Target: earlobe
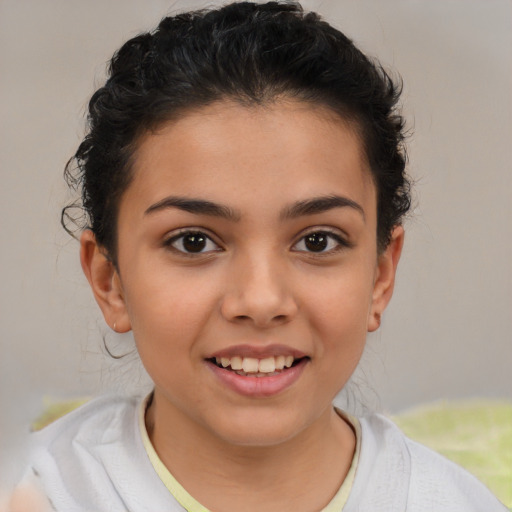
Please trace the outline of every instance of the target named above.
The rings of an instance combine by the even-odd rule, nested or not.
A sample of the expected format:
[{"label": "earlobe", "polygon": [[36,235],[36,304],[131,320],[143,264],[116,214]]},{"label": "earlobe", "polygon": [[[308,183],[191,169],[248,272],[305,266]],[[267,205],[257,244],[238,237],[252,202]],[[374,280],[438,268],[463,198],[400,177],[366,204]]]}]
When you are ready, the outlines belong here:
[{"label": "earlobe", "polygon": [[382,313],[387,306],[392,296],[395,282],[396,272],[402,249],[404,240],[404,229],[400,226],[396,226],[393,231],[390,242],[382,254],[379,255],[376,271],[372,299],[372,303],[368,317],[368,324],[367,328],[368,332],[372,332],[378,329],[380,325]]},{"label": "earlobe", "polygon": [[130,321],[128,316],[121,281],[118,272],[111,260],[107,256],[105,251],[97,242],[95,236],[91,230],[86,230],[81,234],[80,245],[80,258],[83,271],[90,285],[96,300],[108,325],[116,331],[121,333],[129,331],[131,327]]}]

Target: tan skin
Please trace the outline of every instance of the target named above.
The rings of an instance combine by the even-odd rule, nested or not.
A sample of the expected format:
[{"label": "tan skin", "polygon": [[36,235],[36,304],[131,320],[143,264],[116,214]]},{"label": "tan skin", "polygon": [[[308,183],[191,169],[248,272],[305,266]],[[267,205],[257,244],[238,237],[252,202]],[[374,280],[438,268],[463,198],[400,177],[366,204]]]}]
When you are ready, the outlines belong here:
[{"label": "tan skin", "polygon": [[[348,472],[356,446],[352,428],[333,411],[332,400],[349,378],[361,357],[367,332],[376,330],[391,296],[404,236],[401,226],[394,229],[389,246],[379,254],[376,241],[376,192],[360,141],[352,126],[324,108],[284,99],[265,107],[244,107],[225,100],[189,114],[140,139],[134,162],[134,178],[121,198],[118,220],[118,266],[113,266],[88,229],[81,238],[81,263],[108,324],[120,332],[133,331],[140,357],[155,384],[154,399],[145,417],[149,436],[163,463],[194,498],[212,511],[317,511],[329,504]],[[236,351],[241,344],[255,351],[278,345],[282,351],[298,351],[305,356],[301,373],[290,385],[268,396],[249,396],[232,389],[217,375],[208,359],[224,350]],[[211,202],[220,207],[209,211],[180,206],[175,198]],[[204,244],[197,253],[184,243],[192,234],[202,233]],[[308,237],[324,237],[325,246],[307,244]],[[317,198],[339,198],[321,203]],[[301,208],[306,202],[315,208]]]}]

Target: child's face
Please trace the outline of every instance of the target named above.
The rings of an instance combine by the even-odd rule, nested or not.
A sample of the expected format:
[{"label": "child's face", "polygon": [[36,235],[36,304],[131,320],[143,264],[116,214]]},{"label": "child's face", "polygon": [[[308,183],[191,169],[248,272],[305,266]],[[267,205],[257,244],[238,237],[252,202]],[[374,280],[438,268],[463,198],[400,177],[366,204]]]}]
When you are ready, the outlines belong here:
[{"label": "child's face", "polygon": [[[142,361],[155,383],[155,401],[161,416],[235,444],[270,445],[290,438],[324,418],[336,393],[344,386],[360,359],[368,330],[374,330],[390,296],[399,248],[376,254],[376,192],[359,140],[350,126],[322,109],[290,101],[266,107],[248,108],[225,102],[206,107],[143,137],[135,156],[134,179],[121,199],[118,221],[118,269],[104,287],[110,294],[108,299],[95,292],[108,322],[120,331],[132,329]],[[216,357],[237,368],[241,358],[248,376],[217,366]],[[292,355],[294,366],[272,373],[273,365],[282,365]],[[259,361],[262,365],[257,377],[254,372]]]}]

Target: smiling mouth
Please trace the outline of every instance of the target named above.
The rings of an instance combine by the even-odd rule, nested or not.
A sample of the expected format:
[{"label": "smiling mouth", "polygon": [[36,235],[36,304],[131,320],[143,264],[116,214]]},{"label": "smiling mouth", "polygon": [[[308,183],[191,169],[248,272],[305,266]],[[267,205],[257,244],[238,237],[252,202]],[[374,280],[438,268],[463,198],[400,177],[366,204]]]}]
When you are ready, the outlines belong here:
[{"label": "smiling mouth", "polygon": [[260,359],[257,358],[236,356],[232,357],[214,357],[207,360],[219,368],[238,374],[237,375],[249,377],[268,377],[278,375],[297,365],[308,357],[295,358],[293,355],[280,355],[278,356],[273,356]]}]

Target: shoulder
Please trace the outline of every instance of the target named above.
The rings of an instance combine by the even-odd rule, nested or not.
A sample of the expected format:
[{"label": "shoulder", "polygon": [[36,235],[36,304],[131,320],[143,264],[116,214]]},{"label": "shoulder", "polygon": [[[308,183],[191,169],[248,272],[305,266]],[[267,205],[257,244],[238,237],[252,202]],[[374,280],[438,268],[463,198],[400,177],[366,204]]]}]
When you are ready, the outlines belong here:
[{"label": "shoulder", "polygon": [[82,406],[33,435],[30,462],[25,481],[42,489],[56,510],[69,512],[90,510],[97,511],[108,509],[114,512],[130,510],[149,510],[143,500],[148,488],[154,487],[155,496],[158,496],[159,486],[142,444],[139,427],[139,415],[141,399],[109,396],[96,399]]},{"label": "shoulder", "polygon": [[59,471],[70,465],[86,468],[93,466],[95,461],[102,461],[105,453],[114,446],[121,448],[128,440],[132,441],[136,434],[138,401],[134,398],[114,396],[106,396],[92,400],[57,420],[31,436],[32,460],[35,465],[39,465],[43,469],[47,469],[54,464]]},{"label": "shoulder", "polygon": [[506,511],[505,507],[498,501],[484,485],[466,471],[442,456],[406,437],[396,425],[382,415],[374,414],[360,418],[361,428],[361,452],[354,490],[360,501],[377,510],[405,510],[409,512],[435,511],[458,512],[479,512]]},{"label": "shoulder", "polygon": [[503,511],[507,510],[492,494],[487,487],[467,471],[439,454],[412,440],[405,438],[407,447],[411,458],[411,477],[409,493],[409,499],[413,502],[419,502],[428,503],[432,510],[467,511]]},{"label": "shoulder", "polygon": [[59,445],[66,444],[75,439],[81,439],[93,445],[109,441],[112,436],[117,438],[122,431],[136,419],[138,399],[118,396],[104,396],[90,401],[45,427],[31,436],[34,446],[38,447],[44,446],[48,449],[58,449]]}]

